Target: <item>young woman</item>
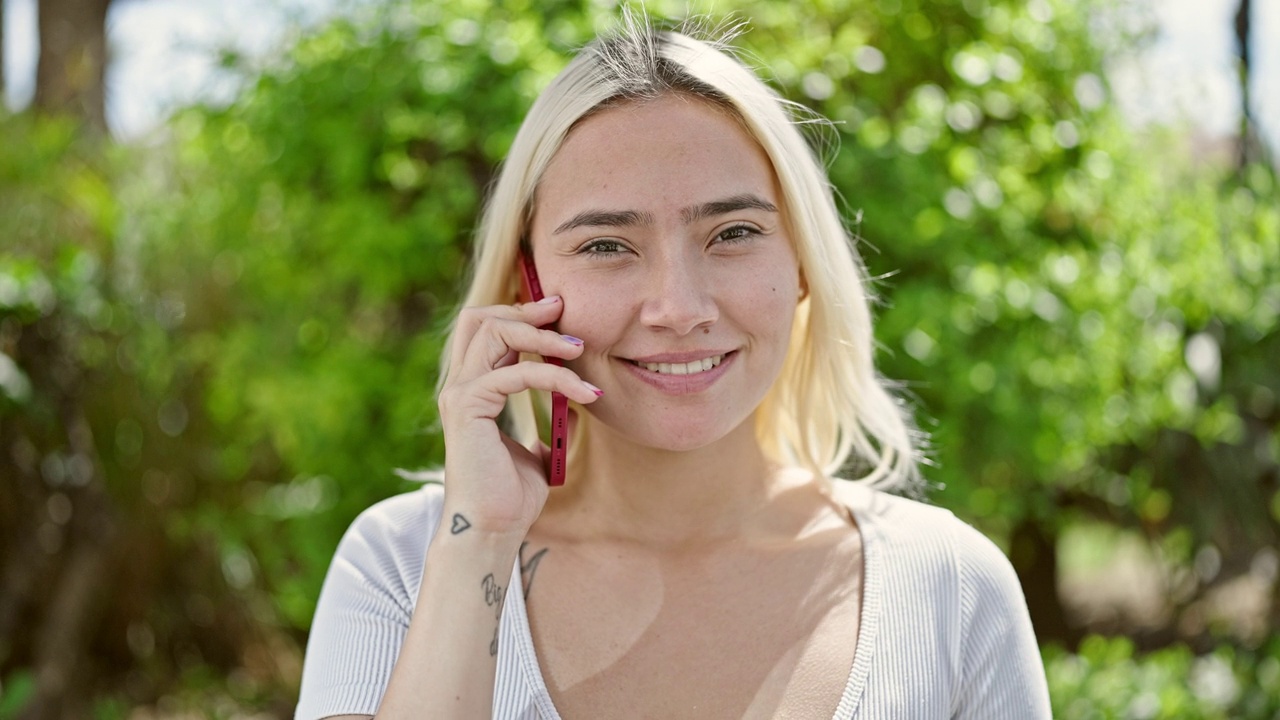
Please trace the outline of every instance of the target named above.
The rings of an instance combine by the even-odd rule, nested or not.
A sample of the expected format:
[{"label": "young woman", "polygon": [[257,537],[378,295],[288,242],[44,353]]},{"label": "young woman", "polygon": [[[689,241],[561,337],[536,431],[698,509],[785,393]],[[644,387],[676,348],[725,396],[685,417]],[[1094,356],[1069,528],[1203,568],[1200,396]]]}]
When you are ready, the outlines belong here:
[{"label": "young woman", "polygon": [[[358,517],[338,548],[312,626],[297,717],[368,716],[391,718],[1048,718],[1046,683],[1023,596],[1010,565],[996,547],[950,513],[883,492],[915,489],[918,435],[873,368],[873,339],[864,274],[839,217],[822,165],[801,135],[787,105],[722,46],[627,18],[622,31],[586,47],[539,97],[522,125],[484,212],[472,285],[447,345],[438,400],[447,448],[443,483],[384,501]],[[565,485],[550,489],[532,411],[552,391],[566,395],[576,409]],[[532,259],[548,297],[540,302],[519,302],[521,253]],[[521,359],[522,354],[562,359],[565,366]],[[854,468],[856,480],[835,479],[841,468]]]}]

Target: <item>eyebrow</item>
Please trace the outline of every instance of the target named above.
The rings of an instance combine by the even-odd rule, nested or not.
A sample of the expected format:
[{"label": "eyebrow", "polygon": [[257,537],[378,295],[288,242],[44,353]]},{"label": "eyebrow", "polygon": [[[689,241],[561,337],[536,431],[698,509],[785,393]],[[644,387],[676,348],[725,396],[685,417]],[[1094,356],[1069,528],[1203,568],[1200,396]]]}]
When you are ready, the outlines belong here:
[{"label": "eyebrow", "polygon": [[[654,224],[654,217],[651,213],[628,210],[623,211],[587,210],[577,214],[554,230],[552,234],[558,234],[580,227],[626,227]],[[776,213],[777,209],[775,205],[753,194],[740,194],[730,197],[684,208],[680,212],[683,222],[689,224],[701,219],[712,217],[746,209],[752,209]]]},{"label": "eyebrow", "polygon": [[778,209],[773,204],[755,195],[749,194],[739,194],[726,199],[714,201],[682,209],[681,216],[685,223],[689,224],[701,219],[747,209],[753,209],[776,213]]},{"label": "eyebrow", "polygon": [[555,229],[552,234],[558,234],[583,226],[624,227],[643,225],[652,225],[654,221],[652,213],[633,211],[619,211],[589,210],[579,213]]}]

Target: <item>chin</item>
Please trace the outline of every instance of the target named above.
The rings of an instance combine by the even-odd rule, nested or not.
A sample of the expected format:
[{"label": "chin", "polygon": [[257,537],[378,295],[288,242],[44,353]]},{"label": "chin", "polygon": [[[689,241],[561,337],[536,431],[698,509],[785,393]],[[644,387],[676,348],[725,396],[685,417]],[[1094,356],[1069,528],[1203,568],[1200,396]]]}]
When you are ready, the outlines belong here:
[{"label": "chin", "polygon": [[677,453],[682,452],[690,452],[701,450],[714,444],[723,437],[697,437],[686,434],[678,435],[663,434],[653,437],[636,437],[630,438],[635,442],[655,450]]},{"label": "chin", "polygon": [[686,415],[676,422],[641,421],[610,416],[604,413],[597,414],[589,406],[585,411],[592,416],[596,424],[603,425],[612,433],[629,442],[651,449],[672,452],[689,452],[704,449],[726,438],[750,421],[750,415],[736,423],[726,421],[722,418],[694,418]]}]

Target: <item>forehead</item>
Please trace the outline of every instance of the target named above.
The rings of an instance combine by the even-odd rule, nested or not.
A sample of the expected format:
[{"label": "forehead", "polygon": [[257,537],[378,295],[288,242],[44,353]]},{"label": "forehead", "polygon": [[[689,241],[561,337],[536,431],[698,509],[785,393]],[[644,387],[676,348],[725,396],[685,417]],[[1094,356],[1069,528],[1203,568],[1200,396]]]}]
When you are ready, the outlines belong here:
[{"label": "forehead", "polygon": [[576,125],[553,158],[539,184],[535,207],[535,226],[553,222],[555,216],[579,211],[585,207],[660,212],[667,207],[681,206],[749,193],[778,202],[775,174],[766,153],[730,112],[705,100],[679,95],[666,95],[650,101],[634,102],[600,111]]}]

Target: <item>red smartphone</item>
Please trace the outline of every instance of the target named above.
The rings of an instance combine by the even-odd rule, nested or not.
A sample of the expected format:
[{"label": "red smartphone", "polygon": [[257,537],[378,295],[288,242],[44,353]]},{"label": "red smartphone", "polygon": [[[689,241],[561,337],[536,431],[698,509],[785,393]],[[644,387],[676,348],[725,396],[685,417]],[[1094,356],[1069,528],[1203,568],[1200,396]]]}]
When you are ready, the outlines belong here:
[{"label": "red smartphone", "polygon": [[[545,427],[538,402],[534,403],[541,438],[548,446],[550,450],[548,465],[546,469],[549,486],[562,486],[565,480],[566,462],[568,443],[568,412],[567,399],[562,393],[552,392],[551,413],[549,429]],[[542,300],[544,296],[533,261],[528,254],[522,251],[520,255],[524,293],[534,302]],[[563,367],[563,360],[549,356],[546,361]]]}]

